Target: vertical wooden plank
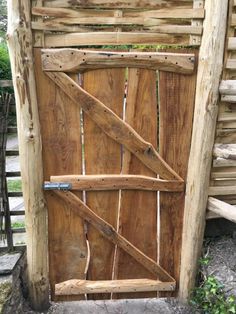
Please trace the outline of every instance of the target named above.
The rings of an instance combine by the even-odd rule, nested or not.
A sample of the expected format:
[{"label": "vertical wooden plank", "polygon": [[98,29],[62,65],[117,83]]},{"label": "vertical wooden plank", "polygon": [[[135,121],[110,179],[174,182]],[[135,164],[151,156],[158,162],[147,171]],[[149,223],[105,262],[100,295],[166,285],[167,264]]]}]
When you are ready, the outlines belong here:
[{"label": "vertical wooden plank", "polygon": [[[196,73],[190,76],[159,71],[159,88],[160,110],[160,154],[164,159],[182,178],[186,179],[191,138],[193,113],[195,97]],[[182,239],[182,233],[184,206],[184,192],[174,193],[160,192],[160,265],[171,275],[176,279],[178,285],[179,279],[180,259],[180,255]],[[161,295],[170,295],[164,293]]]},{"label": "vertical wooden plank", "polygon": [[[85,114],[84,119],[84,132],[85,170],[86,174],[120,174],[121,170],[121,146],[109,137],[89,118]],[[100,70],[90,71],[84,74],[84,89],[100,100],[111,109],[120,117],[122,117],[124,97],[125,77],[125,69],[106,69]],[[88,226],[88,238],[90,246],[91,257],[87,277],[90,280],[107,280],[112,279],[113,261],[115,246],[102,236],[92,227]],[[100,191],[98,192],[86,192],[86,202],[91,209],[116,228],[119,200],[119,191]],[[109,298],[109,294],[102,295],[91,295],[90,298],[99,299]]]},{"label": "vertical wooden plank", "polygon": [[[148,191],[121,191],[121,198],[119,228],[119,232],[138,248],[148,256],[157,261],[157,193]],[[145,140],[147,140],[157,147],[157,108],[156,85],[156,72],[151,70],[139,69],[128,69],[128,89],[125,119]],[[140,265],[131,257],[120,249],[117,249],[117,261],[115,261],[116,269],[116,279],[123,279],[144,278],[157,279]],[[150,170],[133,155],[128,150],[124,149],[122,172],[124,174],[138,174],[156,177],[156,175]],[[115,297],[122,298],[149,297],[155,297],[157,293],[139,293],[119,294]]]},{"label": "vertical wooden plank", "polygon": [[[41,54],[40,49],[35,49],[35,68],[40,120],[42,136],[43,160],[44,180],[50,180],[50,175],[60,175],[67,174],[82,173],[81,135],[80,122],[80,108],[67,97],[41,70]],[[48,225],[49,247],[49,263],[50,281],[53,300],[64,300],[81,299],[81,296],[71,297],[59,297],[55,298],[54,293],[55,284],[66,280],[76,278],[85,279],[85,269],[87,253],[83,224],[83,221],[57,198],[53,193],[45,192],[48,209]],[[75,193],[81,197],[81,192]],[[76,80],[77,76],[72,76]]]}]

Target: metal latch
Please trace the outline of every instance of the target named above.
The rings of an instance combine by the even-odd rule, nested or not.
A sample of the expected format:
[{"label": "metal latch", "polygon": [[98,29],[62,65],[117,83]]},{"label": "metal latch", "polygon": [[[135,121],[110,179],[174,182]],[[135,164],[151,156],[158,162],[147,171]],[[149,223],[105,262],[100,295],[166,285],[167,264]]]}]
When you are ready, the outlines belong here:
[{"label": "metal latch", "polygon": [[45,182],[43,186],[43,189],[46,190],[71,190],[72,188],[72,184],[70,183],[66,183],[60,182],[60,183]]}]

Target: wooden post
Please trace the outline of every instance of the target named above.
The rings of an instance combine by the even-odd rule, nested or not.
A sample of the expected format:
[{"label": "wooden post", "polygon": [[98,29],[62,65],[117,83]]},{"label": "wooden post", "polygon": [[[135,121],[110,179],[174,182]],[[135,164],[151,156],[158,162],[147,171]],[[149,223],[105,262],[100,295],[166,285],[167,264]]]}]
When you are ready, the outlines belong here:
[{"label": "wooden post", "polygon": [[204,30],[199,55],[199,61],[195,103],[195,111],[193,129],[191,150],[190,154],[186,190],[185,207],[181,264],[180,281],[179,298],[186,301],[195,283],[198,259],[201,251],[204,232],[209,181],[212,157],[212,153],[218,109],[219,88],[220,78],[222,73],[224,48],[226,28],[228,4],[228,0],[205,0],[205,13]]},{"label": "wooden post", "polygon": [[7,37],[11,63],[16,103],[18,132],[22,181],[25,207],[27,242],[27,260],[29,284],[29,294],[32,307],[36,310],[40,311],[46,309],[49,304],[48,273],[47,248],[47,213],[42,189],[43,177],[43,169],[41,153],[41,141],[37,102],[32,50],[31,15],[31,1],[8,0],[8,33]]}]

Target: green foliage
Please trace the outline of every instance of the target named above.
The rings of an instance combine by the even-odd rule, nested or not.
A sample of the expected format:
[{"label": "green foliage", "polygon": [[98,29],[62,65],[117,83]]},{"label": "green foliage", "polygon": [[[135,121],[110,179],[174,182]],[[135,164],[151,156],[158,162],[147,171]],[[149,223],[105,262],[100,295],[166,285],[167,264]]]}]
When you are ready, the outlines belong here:
[{"label": "green foliage", "polygon": [[25,227],[25,223],[23,222],[15,222],[11,224],[12,229],[26,228]]},{"label": "green foliage", "polygon": [[8,180],[7,184],[8,188],[8,191],[11,192],[21,192],[22,190],[22,183],[20,179],[16,179],[18,180]]},{"label": "green foliage", "polygon": [[0,13],[1,11],[0,18],[0,39],[5,39],[5,35],[7,28],[7,9],[6,0],[0,0]]},{"label": "green foliage", "polygon": [[11,80],[11,70],[9,56],[7,47],[5,43],[1,43],[0,46],[0,80]]},{"label": "green foliage", "polygon": [[[227,297],[223,289],[224,287],[214,276],[208,275],[204,276],[202,272],[200,272],[202,276],[202,281],[199,287],[195,288],[193,292],[190,300],[190,304],[198,311],[205,314],[227,314],[236,313],[236,297],[232,296]],[[201,269],[206,267],[209,263],[210,259],[208,257],[200,258],[200,263]]]}]

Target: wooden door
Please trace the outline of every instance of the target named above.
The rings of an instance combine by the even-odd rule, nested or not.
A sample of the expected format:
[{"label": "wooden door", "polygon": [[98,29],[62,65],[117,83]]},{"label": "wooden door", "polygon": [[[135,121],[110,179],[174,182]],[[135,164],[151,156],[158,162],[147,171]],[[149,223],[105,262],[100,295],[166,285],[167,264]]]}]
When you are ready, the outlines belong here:
[{"label": "wooden door", "polygon": [[157,291],[174,291],[179,278],[180,252],[184,201],[184,191],[190,145],[196,77],[194,70],[195,56],[191,53],[118,53],[70,49],[46,50],[35,49],[36,75],[43,150],[45,187],[51,191],[45,192],[48,207],[50,283],[54,300],[149,297],[157,296]]}]

